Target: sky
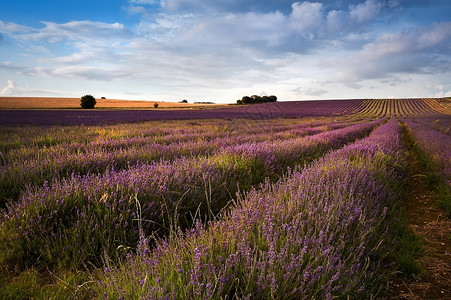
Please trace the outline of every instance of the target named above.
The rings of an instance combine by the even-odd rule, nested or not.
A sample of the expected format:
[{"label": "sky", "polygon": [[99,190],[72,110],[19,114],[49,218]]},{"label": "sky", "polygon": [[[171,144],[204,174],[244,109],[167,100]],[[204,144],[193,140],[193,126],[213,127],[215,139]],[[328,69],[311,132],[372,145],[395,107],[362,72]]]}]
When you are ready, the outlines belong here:
[{"label": "sky", "polygon": [[321,0],[317,1],[257,0],[1,0],[0,5],[0,96],[80,97],[88,93],[98,98],[163,101],[211,101],[217,103],[232,103],[246,95],[275,95],[281,100],[436,97],[451,96],[451,0]]}]

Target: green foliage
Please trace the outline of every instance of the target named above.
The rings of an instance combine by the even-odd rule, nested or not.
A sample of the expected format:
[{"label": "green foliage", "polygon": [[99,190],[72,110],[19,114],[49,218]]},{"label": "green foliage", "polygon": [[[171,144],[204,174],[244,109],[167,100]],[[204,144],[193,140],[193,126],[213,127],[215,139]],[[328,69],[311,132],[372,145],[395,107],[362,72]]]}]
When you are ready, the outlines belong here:
[{"label": "green foliage", "polygon": [[18,274],[14,274],[5,270],[0,271],[0,299],[90,299],[92,296],[89,289],[88,274],[83,272],[60,271],[55,273],[48,271],[40,271],[36,269],[29,269]]},{"label": "green foliage", "polygon": [[158,108],[159,104],[158,103],[154,103],[154,107],[155,109]]},{"label": "green foliage", "polygon": [[96,99],[91,95],[86,95],[82,97],[81,98],[81,108],[86,109],[93,109],[95,107],[96,103]]},{"label": "green foliage", "polygon": [[261,97],[257,95],[256,95],[249,96],[244,96],[242,99],[238,100],[237,99],[237,104],[253,104],[262,103],[275,102],[277,101],[277,97],[273,95],[271,96],[265,96]]},{"label": "green foliage", "polygon": [[396,247],[396,251],[393,251],[394,259],[397,265],[398,271],[400,271],[403,275],[411,277],[417,277],[421,275],[422,269],[420,265],[418,264],[417,259],[424,254],[423,242],[421,238],[416,235],[404,222],[400,222],[398,234],[399,239]]}]

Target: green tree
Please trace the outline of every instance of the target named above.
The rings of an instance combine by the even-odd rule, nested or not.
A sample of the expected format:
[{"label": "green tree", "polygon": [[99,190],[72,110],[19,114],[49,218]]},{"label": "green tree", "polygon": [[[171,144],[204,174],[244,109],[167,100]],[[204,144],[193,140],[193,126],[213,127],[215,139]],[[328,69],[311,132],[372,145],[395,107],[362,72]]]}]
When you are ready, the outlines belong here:
[{"label": "green tree", "polygon": [[242,103],[244,104],[248,104],[252,103],[252,98],[248,96],[243,96],[242,99]]},{"label": "green tree", "polygon": [[86,109],[93,109],[96,104],[96,99],[91,95],[86,95],[82,97],[81,98],[81,108]]},{"label": "green tree", "polygon": [[242,99],[237,100],[237,104],[255,104],[260,103],[275,102],[277,101],[277,97],[273,95],[269,96],[264,96],[262,97],[257,95],[254,95],[250,96],[246,96],[242,97]]}]

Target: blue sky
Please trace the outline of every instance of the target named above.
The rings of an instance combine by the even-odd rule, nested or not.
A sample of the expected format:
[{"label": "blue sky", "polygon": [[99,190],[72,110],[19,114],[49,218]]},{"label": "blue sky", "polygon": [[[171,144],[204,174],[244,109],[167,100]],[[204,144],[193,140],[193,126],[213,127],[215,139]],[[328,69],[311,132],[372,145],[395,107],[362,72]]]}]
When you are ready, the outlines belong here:
[{"label": "blue sky", "polygon": [[0,96],[26,96],[79,97],[85,94],[108,98],[176,101],[183,99],[194,101],[234,102],[245,95],[277,95],[280,100],[409,97],[451,97],[451,0],[325,0],[321,1],[251,0],[42,0],[5,0],[0,3]]}]

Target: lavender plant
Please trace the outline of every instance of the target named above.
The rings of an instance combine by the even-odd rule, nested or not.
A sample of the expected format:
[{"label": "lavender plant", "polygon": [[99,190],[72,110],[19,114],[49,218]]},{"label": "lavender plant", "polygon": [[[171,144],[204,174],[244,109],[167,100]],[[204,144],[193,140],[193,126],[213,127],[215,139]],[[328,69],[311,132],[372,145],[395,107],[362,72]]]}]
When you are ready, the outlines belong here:
[{"label": "lavender plant", "polygon": [[429,171],[429,177],[437,191],[442,206],[450,216],[451,214],[451,136],[447,135],[420,123],[416,123],[410,120],[404,120],[404,121],[408,128],[410,138],[413,139],[412,143],[416,146],[421,158]]},{"label": "lavender plant", "polygon": [[107,264],[97,286],[97,293],[109,299],[125,297],[130,298],[175,299],[184,298],[199,299],[238,298],[313,299],[377,297],[381,295],[383,281],[389,270],[384,259],[392,247],[397,202],[400,197],[400,180],[405,164],[400,137],[400,130],[396,121],[392,120],[376,130],[367,138],[324,156],[305,169],[293,171],[275,184],[267,183],[259,189],[254,189],[237,201],[237,205],[218,220],[205,227],[198,222],[194,229],[184,232],[180,230],[166,239],[159,240],[155,249],[146,248],[147,240],[142,237],[140,253],[131,256],[119,267]]},{"label": "lavender plant", "polygon": [[[89,262],[99,265],[104,248],[110,255],[115,253],[118,246],[133,247],[138,243],[138,219],[142,219],[146,234],[160,233],[163,237],[167,234],[170,221],[176,218],[182,227],[187,228],[196,217],[216,214],[222,210],[239,188],[245,190],[263,181],[267,177],[276,179],[289,167],[308,162],[331,149],[340,147],[349,142],[366,135],[383,120],[373,122],[358,124],[308,137],[289,140],[285,142],[266,142],[255,144],[244,144],[237,147],[224,148],[216,155],[205,157],[187,158],[136,165],[123,170],[110,169],[103,174],[90,174],[82,176],[74,174],[70,177],[44,184],[42,188],[29,187],[17,203],[12,203],[8,208],[8,213],[1,217],[0,248],[8,252],[7,259],[21,266],[41,264],[48,265],[77,266]],[[141,218],[136,214],[135,197],[139,200],[142,211]]]},{"label": "lavender plant", "polygon": [[[174,123],[172,128],[158,129],[147,129],[143,126],[135,126],[143,130],[140,134],[136,128],[123,125],[110,128],[97,128],[87,133],[84,138],[77,137],[72,143],[59,143],[65,139],[51,131],[42,137],[55,141],[56,145],[49,146],[26,146],[1,153],[2,163],[0,165],[0,206],[8,199],[15,200],[26,185],[40,186],[46,181],[51,181],[56,178],[66,178],[73,174],[81,175],[89,173],[101,173],[108,169],[123,169],[138,162],[149,163],[163,159],[171,160],[181,157],[194,157],[200,155],[210,155],[225,147],[245,143],[256,143],[270,140],[273,142],[285,139],[300,137],[321,132],[327,129],[331,130],[348,126],[353,123],[332,123],[327,126],[307,123],[300,123],[290,119],[286,124],[270,122],[263,126],[257,126],[252,122],[243,128],[238,129],[236,124],[228,124],[203,121],[203,126],[193,126],[188,129],[179,128],[185,123]],[[42,138],[38,137],[34,144],[41,145]],[[102,136],[94,136],[100,132]]]}]

